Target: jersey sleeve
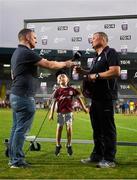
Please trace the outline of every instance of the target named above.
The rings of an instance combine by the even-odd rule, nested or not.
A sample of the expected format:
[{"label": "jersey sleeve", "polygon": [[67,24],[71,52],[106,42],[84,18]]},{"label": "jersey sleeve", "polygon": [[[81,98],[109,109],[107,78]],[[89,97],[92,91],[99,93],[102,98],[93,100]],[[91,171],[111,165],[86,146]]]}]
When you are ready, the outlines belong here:
[{"label": "jersey sleeve", "polygon": [[58,88],[54,93],[54,94],[53,98],[56,99],[57,99],[58,95]]},{"label": "jersey sleeve", "polygon": [[75,97],[80,95],[80,93],[77,89],[73,88],[73,92]]}]

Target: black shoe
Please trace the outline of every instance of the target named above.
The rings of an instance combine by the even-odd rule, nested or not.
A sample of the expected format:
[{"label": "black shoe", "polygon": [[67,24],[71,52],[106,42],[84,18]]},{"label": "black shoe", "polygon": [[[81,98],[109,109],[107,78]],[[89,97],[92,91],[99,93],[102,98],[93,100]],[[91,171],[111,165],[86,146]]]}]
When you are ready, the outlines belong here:
[{"label": "black shoe", "polygon": [[55,154],[57,156],[59,156],[60,152],[60,151],[62,147],[61,145],[57,146],[56,145]]},{"label": "black shoe", "polygon": [[68,155],[71,156],[73,153],[72,146],[66,146]]}]

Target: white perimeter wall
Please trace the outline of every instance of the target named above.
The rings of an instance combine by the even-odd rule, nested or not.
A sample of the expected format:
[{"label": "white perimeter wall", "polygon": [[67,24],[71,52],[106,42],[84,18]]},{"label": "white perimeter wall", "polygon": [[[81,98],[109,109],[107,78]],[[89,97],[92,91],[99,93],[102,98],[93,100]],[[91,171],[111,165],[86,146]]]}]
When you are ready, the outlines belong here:
[{"label": "white perimeter wall", "polygon": [[24,27],[24,19],[37,19],[58,18],[81,17],[83,17],[104,16],[121,15],[132,15],[137,14],[137,0],[0,0],[0,47],[16,47],[18,43],[17,37],[18,31]]}]

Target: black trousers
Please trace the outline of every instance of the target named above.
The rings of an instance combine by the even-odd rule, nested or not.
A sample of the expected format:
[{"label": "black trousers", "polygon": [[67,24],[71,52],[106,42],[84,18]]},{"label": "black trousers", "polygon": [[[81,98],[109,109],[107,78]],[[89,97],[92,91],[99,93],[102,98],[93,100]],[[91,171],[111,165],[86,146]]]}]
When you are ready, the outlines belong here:
[{"label": "black trousers", "polygon": [[99,161],[103,159],[110,161],[115,161],[116,147],[116,129],[114,119],[114,114],[113,101],[109,100],[110,101],[97,101],[93,100],[91,106],[90,111],[90,115],[91,123],[93,130],[94,148],[91,154],[91,158],[94,159],[99,160]]}]

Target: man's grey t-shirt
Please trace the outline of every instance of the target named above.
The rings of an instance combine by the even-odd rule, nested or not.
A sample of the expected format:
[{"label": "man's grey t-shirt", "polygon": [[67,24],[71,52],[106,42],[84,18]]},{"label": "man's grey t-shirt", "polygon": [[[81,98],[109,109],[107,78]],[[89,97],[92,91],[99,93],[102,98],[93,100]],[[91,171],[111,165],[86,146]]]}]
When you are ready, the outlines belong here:
[{"label": "man's grey t-shirt", "polygon": [[37,75],[37,66],[34,64],[36,63],[42,59],[42,57],[40,56],[32,50],[27,47],[23,45],[18,45],[18,47],[14,52],[11,59],[11,68],[13,75],[13,80],[11,89],[11,93],[12,93],[19,96],[34,96],[35,92],[35,82]]}]

